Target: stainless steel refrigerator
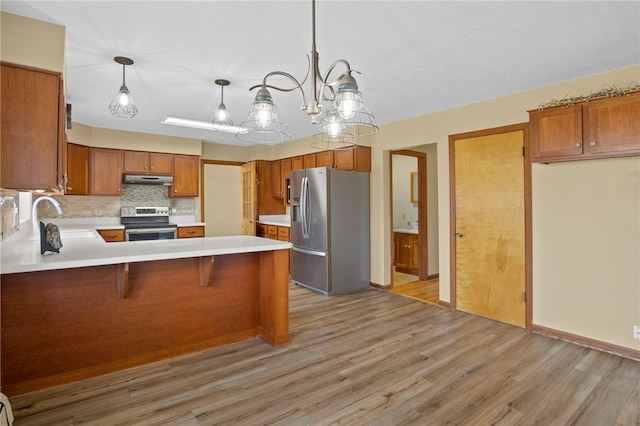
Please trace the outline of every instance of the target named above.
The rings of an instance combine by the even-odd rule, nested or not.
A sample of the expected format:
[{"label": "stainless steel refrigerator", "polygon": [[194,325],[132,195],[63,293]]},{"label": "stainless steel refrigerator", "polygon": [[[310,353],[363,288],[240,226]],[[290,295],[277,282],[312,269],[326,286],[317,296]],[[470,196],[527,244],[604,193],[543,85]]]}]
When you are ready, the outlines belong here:
[{"label": "stainless steel refrigerator", "polygon": [[342,171],[332,168],[322,167],[291,171],[291,241],[293,245],[291,256],[291,279],[295,283],[326,295],[332,295],[349,292],[369,287],[370,281],[369,174],[365,172]]}]

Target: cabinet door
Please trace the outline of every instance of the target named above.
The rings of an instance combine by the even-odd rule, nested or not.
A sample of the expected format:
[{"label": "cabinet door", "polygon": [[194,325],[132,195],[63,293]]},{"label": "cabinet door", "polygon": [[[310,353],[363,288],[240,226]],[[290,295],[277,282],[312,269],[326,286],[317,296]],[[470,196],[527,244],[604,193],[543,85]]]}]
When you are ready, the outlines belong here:
[{"label": "cabinet door", "polygon": [[149,173],[156,174],[171,175],[173,171],[173,154],[160,153],[150,152],[149,155]]},{"label": "cabinet door", "polygon": [[316,166],[316,155],[314,154],[308,154],[303,156],[303,167],[304,169],[317,167]]},{"label": "cabinet door", "polygon": [[585,127],[588,133],[585,138],[585,143],[590,154],[604,154],[608,153],[627,154],[640,154],[640,92],[627,96],[602,99],[587,102],[584,107],[586,111],[585,116],[588,123]]},{"label": "cabinet door", "polygon": [[199,194],[199,184],[198,180],[199,176],[199,157],[186,155],[173,155],[173,184],[170,188],[171,197],[197,197]]},{"label": "cabinet door", "polygon": [[65,191],[66,194],[71,195],[85,195],[89,194],[89,147],[75,144],[69,143],[67,147],[67,181]]},{"label": "cabinet door", "polygon": [[283,198],[282,181],[282,176],[281,161],[277,160],[271,162],[271,181],[272,195],[277,198]]},{"label": "cabinet door", "polygon": [[370,147],[361,146],[357,146],[352,148],[338,150],[334,151],[334,159],[335,167],[340,170],[347,170],[369,172],[371,171],[371,160]]},{"label": "cabinet door", "polygon": [[146,174],[149,172],[149,153],[140,151],[124,151],[124,172]]},{"label": "cabinet door", "polygon": [[396,268],[400,268],[404,269],[408,267],[407,254],[407,235],[403,233],[394,233],[395,250],[394,251],[394,264]]},{"label": "cabinet door", "polygon": [[532,161],[566,160],[582,156],[584,151],[583,144],[582,121],[582,105],[573,105],[575,106],[552,108],[547,110],[535,111],[530,111],[530,144]]},{"label": "cabinet door", "polygon": [[59,74],[23,68],[2,63],[1,70],[1,103],[0,122],[1,166],[0,186],[4,188],[47,189],[59,187],[59,158],[64,155],[65,145],[59,145],[59,129],[61,112],[59,110],[61,93],[60,88],[61,81]]},{"label": "cabinet door", "polygon": [[413,271],[418,271],[419,267],[419,256],[418,235],[413,234],[409,234],[408,237],[408,268]]},{"label": "cabinet door", "polygon": [[316,156],[316,167],[334,167],[334,152],[332,151],[323,151],[315,154]]},{"label": "cabinet door", "polygon": [[304,169],[304,161],[302,156],[291,157],[291,170],[299,170]]},{"label": "cabinet door", "polygon": [[122,176],[124,168],[124,156],[123,151],[111,149],[91,148],[90,151],[90,195],[121,195],[122,189]]}]

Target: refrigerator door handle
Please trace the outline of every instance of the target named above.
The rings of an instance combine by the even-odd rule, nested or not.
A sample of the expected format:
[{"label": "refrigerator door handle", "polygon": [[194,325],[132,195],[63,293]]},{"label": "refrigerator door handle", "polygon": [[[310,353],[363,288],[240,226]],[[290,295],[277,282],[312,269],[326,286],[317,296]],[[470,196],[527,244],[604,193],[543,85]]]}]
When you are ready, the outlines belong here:
[{"label": "refrigerator door handle", "polygon": [[309,220],[308,216],[309,212],[308,205],[308,198],[309,194],[308,189],[308,177],[302,177],[301,188],[301,198],[300,205],[301,209],[302,227],[303,238],[308,240],[309,236]]},{"label": "refrigerator door handle", "polygon": [[294,246],[292,249],[293,251],[300,252],[306,254],[323,257],[326,257],[326,252],[319,251],[315,251],[306,249],[299,248]]}]

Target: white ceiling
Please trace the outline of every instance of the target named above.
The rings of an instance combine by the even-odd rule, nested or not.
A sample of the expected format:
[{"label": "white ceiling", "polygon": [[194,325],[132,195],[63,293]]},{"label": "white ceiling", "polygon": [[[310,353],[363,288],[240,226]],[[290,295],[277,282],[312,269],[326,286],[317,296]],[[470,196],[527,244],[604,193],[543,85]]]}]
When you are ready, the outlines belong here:
[{"label": "white ceiling", "polygon": [[[316,7],[316,31],[321,73],[336,60],[345,59],[362,74],[356,77],[364,99],[379,125],[640,63],[640,1],[510,1],[342,1],[318,0]],[[244,146],[234,135],[158,124],[165,114],[210,120],[220,101],[220,89],[213,80],[224,77],[232,82],[225,88],[224,101],[237,125],[247,117],[255,93],[248,90],[272,70],[285,71],[303,80],[307,67],[306,55],[311,51],[311,0],[269,1],[21,1],[3,0],[0,6],[4,11],[66,26],[66,79],[67,101],[73,105],[73,121],[90,126],[201,139],[206,141]],[[281,118],[288,124],[294,140],[316,132],[305,113],[300,111],[300,94],[271,91]],[[128,56],[136,62],[126,68],[126,82],[140,111],[133,119],[111,117],[108,106],[122,82],[122,66],[112,61],[115,56]],[[611,82],[625,86],[634,82]]]}]

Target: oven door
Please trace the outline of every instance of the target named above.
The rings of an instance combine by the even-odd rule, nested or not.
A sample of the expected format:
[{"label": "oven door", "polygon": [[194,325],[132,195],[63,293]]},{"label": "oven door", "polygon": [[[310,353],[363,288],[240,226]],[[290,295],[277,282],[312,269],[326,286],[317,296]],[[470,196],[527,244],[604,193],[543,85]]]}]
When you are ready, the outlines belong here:
[{"label": "oven door", "polygon": [[176,228],[144,228],[142,229],[126,229],[125,232],[126,237],[126,241],[135,241],[154,240],[176,239]]}]

